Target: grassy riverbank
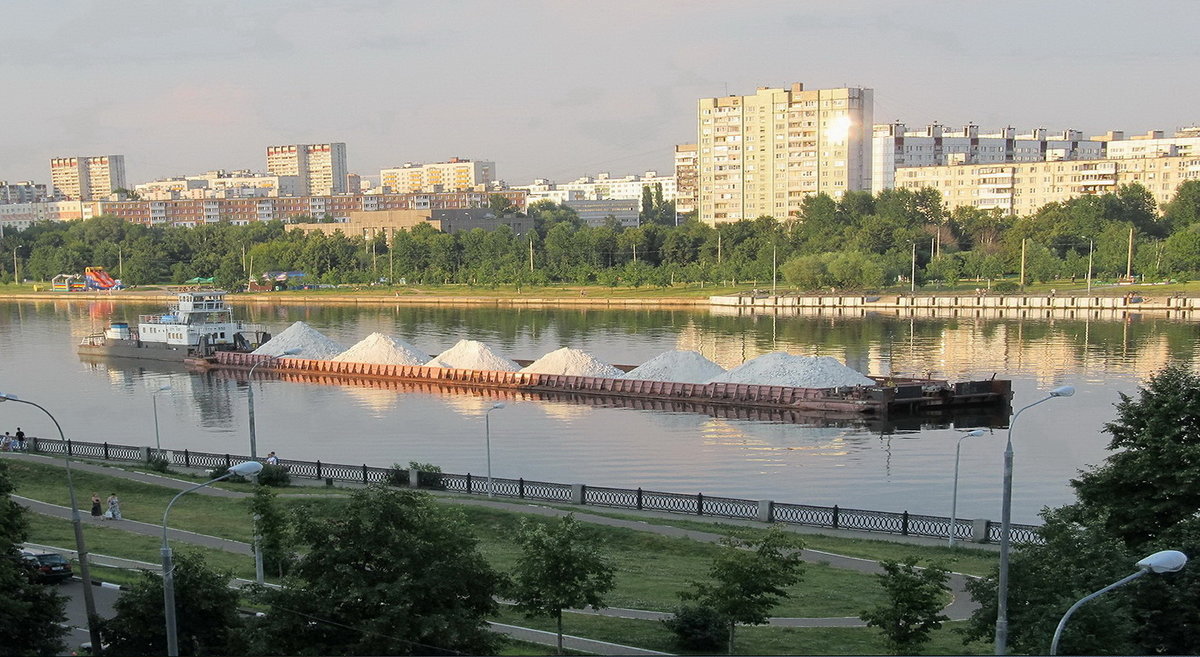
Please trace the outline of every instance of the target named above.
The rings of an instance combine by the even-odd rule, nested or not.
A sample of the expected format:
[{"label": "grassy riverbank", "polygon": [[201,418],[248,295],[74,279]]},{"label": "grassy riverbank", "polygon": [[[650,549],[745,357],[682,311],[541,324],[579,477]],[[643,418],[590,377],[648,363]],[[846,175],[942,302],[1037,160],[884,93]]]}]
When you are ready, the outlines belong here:
[{"label": "grassy riverbank", "polygon": [[[686,589],[690,580],[703,576],[717,548],[711,543],[632,529],[588,524],[586,529],[617,567],[617,586],[608,599],[609,606],[668,611],[678,603],[677,592]],[[818,559],[809,559],[804,581],[792,589],[793,597],[773,612],[784,617],[853,617],[884,599],[873,576],[832,567]],[[877,654],[886,650],[876,631],[863,628],[799,628],[765,627],[745,629],[739,652],[745,654]],[[520,521],[547,522],[544,516],[531,514],[515,504],[509,509],[488,508],[439,494],[438,499],[458,510],[474,530],[482,552],[495,568],[505,571],[512,566],[519,550],[512,538]],[[194,494],[182,497],[172,509],[171,527],[247,542],[252,538],[247,499]],[[119,492],[126,518],[154,524],[177,490],[150,483],[137,482],[108,473],[75,471],[74,479],[82,497],[92,492]],[[994,562],[992,553],[827,536],[804,536],[805,547],[872,558],[903,558],[911,554],[925,561],[957,556],[981,571]],[[672,651],[670,636],[661,623],[573,614],[566,619],[566,631],[574,635],[660,650]],[[91,552],[157,563],[159,539],[123,532],[120,522],[86,519],[85,530]],[[18,495],[61,505],[68,503],[60,465],[6,458]],[[344,490],[307,487],[278,489],[280,504],[299,513],[336,515],[345,501]],[[32,516],[31,542],[68,547],[74,545],[69,520]],[[213,565],[245,578],[253,577],[252,558],[208,548],[194,548],[177,541],[176,549],[199,549]],[[699,521],[619,514],[603,514],[630,517],[649,526],[660,524],[723,534],[733,526]],[[986,654],[987,646],[962,646],[958,636],[948,629],[937,634],[929,654]],[[545,623],[504,612],[495,621],[543,629]],[[98,567],[97,577],[128,583],[133,576]],[[574,508],[578,513],[600,515],[592,508]],[[180,476],[193,481],[201,475]]]}]

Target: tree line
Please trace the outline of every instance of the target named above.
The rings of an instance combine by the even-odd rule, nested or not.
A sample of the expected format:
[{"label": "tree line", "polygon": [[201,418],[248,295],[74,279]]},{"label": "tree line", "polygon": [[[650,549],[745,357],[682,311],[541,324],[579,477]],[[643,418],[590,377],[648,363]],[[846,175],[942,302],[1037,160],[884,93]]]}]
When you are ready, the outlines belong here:
[{"label": "tree line", "polygon": [[[902,282],[953,285],[964,279],[991,281],[1024,272],[1024,282],[1119,278],[1130,274],[1149,281],[1200,278],[1200,181],[1183,182],[1172,201],[1159,208],[1148,190],[1134,183],[1108,194],[1083,196],[1045,206],[1026,218],[970,207],[948,210],[937,190],[887,190],[875,195],[852,191],[838,200],[824,194],[808,197],[795,215],[781,220],[768,216],[711,226],[690,219],[673,226],[663,217],[673,214],[672,204],[649,192],[643,200],[643,225],[629,229],[612,220],[601,226],[586,226],[571,208],[548,201],[533,202],[527,212],[535,227],[528,235],[516,235],[509,227],[445,234],[427,225],[374,237],[306,233],[281,221],[233,225],[224,222],[193,227],[146,226],[107,216],[73,222],[45,222],[0,237],[0,281],[27,280],[46,281],[61,273],[81,273],[86,266],[103,266],[128,285],[183,282],[195,277],[213,277],[222,288],[240,290],[250,275],[270,271],[304,271],[308,282],[332,284],[394,283],[541,286],[561,284],[664,287],[679,283],[735,285],[773,280],[796,289],[877,289]],[[496,211],[515,213],[507,204]]]}]

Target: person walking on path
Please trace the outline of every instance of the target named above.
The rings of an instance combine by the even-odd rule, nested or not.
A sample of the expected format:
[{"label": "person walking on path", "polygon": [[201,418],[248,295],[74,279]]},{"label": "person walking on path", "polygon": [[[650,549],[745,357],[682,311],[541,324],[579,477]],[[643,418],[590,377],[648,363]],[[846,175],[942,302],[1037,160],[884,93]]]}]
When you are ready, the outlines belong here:
[{"label": "person walking on path", "polygon": [[101,499],[95,491],[91,497],[91,517],[98,519],[102,517],[102,511]]},{"label": "person walking on path", "polygon": [[269,465],[278,465],[279,461],[274,451],[272,451],[266,456],[265,463]]},{"label": "person walking on path", "polygon": [[15,434],[15,438],[17,445],[17,449],[24,451],[26,450],[25,434],[21,428],[18,426]]},{"label": "person walking on path", "polygon": [[108,510],[104,516],[110,519],[117,520],[122,520],[120,508],[120,501],[115,492],[114,491],[107,499]]}]

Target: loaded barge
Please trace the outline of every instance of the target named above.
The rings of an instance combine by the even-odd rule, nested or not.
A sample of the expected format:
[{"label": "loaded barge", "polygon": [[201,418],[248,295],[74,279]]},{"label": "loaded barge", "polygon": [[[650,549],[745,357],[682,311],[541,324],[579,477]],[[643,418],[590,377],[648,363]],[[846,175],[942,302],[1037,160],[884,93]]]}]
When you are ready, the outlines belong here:
[{"label": "loaded barge", "polygon": [[520,392],[581,395],[721,406],[749,407],[848,417],[878,417],[947,412],[963,408],[997,406],[1007,408],[1012,396],[1011,381],[995,378],[954,383],[946,380],[873,377],[877,385],[828,388],[803,388],[769,385],[726,383],[685,383],[519,372],[376,364],[286,358],[222,351],[210,358],[187,361],[194,366],[227,370],[248,370],[253,367],[264,375],[269,371],[288,379],[322,382],[369,380],[430,384],[453,388],[493,389]]}]

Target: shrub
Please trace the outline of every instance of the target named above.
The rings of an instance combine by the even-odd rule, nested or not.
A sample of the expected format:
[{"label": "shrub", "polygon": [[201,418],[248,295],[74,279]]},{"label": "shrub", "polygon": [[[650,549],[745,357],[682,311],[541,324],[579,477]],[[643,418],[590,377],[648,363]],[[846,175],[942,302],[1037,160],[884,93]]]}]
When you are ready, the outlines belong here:
[{"label": "shrub", "polygon": [[999,281],[993,284],[992,289],[998,293],[1009,293],[1016,292],[1019,288],[1018,282],[1005,280],[1003,281]]},{"label": "shrub", "polygon": [[161,473],[167,473],[171,472],[170,467],[170,462],[167,458],[160,455],[149,455],[144,464],[150,470]]},{"label": "shrub", "polygon": [[410,482],[409,475],[409,469],[396,462],[389,470],[386,476],[386,482],[390,485],[397,487],[408,487]]},{"label": "shrub", "polygon": [[257,476],[258,483],[262,485],[277,487],[282,487],[290,485],[290,474],[287,466],[274,464],[264,464],[263,468]]},{"label": "shrub", "polygon": [[411,460],[407,468],[418,471],[418,484],[420,488],[443,490],[445,487],[442,482],[442,469],[438,466],[432,464],[420,463]]},{"label": "shrub", "polygon": [[661,622],[674,634],[677,647],[688,650],[709,651],[722,647],[726,639],[727,625],[718,612],[710,607],[698,605],[682,605],[675,610],[674,615]]}]

